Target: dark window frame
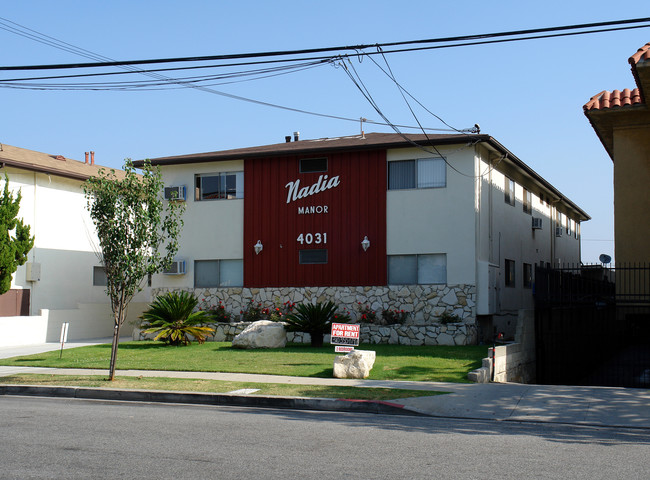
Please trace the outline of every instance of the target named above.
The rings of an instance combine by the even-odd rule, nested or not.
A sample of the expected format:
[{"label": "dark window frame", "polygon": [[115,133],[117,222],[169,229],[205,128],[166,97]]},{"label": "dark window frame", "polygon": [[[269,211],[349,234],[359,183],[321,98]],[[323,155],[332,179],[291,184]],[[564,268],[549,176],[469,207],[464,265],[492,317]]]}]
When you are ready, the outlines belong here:
[{"label": "dark window frame", "polygon": [[516,287],[516,274],[515,270],[516,266],[516,261],[509,259],[505,259],[505,266],[504,270],[505,274],[504,283],[506,287]]},{"label": "dark window frame", "polygon": [[524,213],[531,214],[532,214],[532,192],[525,188],[523,188],[523,209]]},{"label": "dark window frame", "polygon": [[523,284],[524,288],[532,288],[533,280],[533,271],[532,264],[527,263],[523,263]]},{"label": "dark window frame", "polygon": [[[328,157],[317,157],[313,158],[304,158],[299,160],[299,173],[323,173],[328,171],[329,164]],[[317,165],[317,161],[324,161],[324,169],[316,167],[312,168],[303,168],[307,167],[309,162],[311,162]]]},{"label": "dark window frame", "polygon": [[504,199],[506,204],[513,206],[515,206],[516,200],[516,193],[515,195],[516,188],[516,184],[514,180],[506,176],[505,175],[504,195]]},{"label": "dark window frame", "polygon": [[101,266],[93,266],[93,286],[97,286],[104,287],[108,286],[107,277],[104,266],[100,265]]},{"label": "dark window frame", "polygon": [[[194,201],[208,201],[229,200],[244,199],[243,187],[244,185],[243,170],[238,171],[232,171],[195,174],[195,179],[194,184],[195,190]],[[218,182],[221,183],[221,178],[226,176],[226,187],[225,191],[218,190],[215,197],[211,198],[206,198],[204,194],[203,178],[215,177],[219,178]],[[228,194],[233,190],[229,190],[227,186],[227,176],[235,176],[235,181],[234,194]],[[241,175],[241,188],[238,188],[238,184],[237,180],[240,173]],[[241,196],[237,196],[238,191],[241,191]]]},{"label": "dark window frame", "polygon": [[[323,265],[328,263],[329,259],[328,249],[299,249],[299,265]],[[324,261],[322,260],[313,261],[309,261],[303,257],[307,257],[310,255],[315,255],[318,253],[324,253]]]}]

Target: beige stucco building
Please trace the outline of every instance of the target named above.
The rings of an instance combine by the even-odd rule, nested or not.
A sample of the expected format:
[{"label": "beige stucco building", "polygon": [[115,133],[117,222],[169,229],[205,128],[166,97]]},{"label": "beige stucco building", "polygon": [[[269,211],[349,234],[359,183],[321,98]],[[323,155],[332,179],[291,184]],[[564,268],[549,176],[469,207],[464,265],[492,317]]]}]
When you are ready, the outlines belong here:
[{"label": "beige stucco building", "polygon": [[648,102],[650,98],[650,42],[638,50],[629,60],[637,88],[631,89],[604,91],[594,96],[584,107],[584,112],[613,162],[614,168],[615,257],[617,264],[637,263],[650,261],[650,222],[647,215],[650,209],[650,109]]}]

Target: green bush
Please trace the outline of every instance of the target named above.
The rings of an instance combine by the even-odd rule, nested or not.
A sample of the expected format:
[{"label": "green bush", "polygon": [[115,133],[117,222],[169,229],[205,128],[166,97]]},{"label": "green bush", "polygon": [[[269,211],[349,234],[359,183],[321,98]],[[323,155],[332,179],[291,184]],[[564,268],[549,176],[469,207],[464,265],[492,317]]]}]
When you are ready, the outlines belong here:
[{"label": "green bush", "polygon": [[460,316],[456,314],[452,314],[446,311],[439,317],[439,321],[441,324],[458,323],[462,322],[462,320]]},{"label": "green bush", "polygon": [[208,335],[213,334],[214,328],[204,325],[212,320],[206,311],[194,311],[199,301],[190,293],[182,291],[180,292],[171,292],[158,296],[145,312],[141,316],[142,322],[141,327],[144,333],[158,334],[153,340],[161,340],[172,345],[191,344],[190,336],[194,337],[199,343],[203,343]]},{"label": "green bush", "polygon": [[295,306],[295,311],[287,315],[284,320],[288,331],[295,332],[305,332],[310,334],[312,347],[319,347],[323,346],[324,334],[331,332],[331,325],[333,321],[338,322],[345,323],[349,321],[349,317],[343,314],[339,314],[337,307],[331,300],[325,303],[309,304],[299,304]]},{"label": "green bush", "polygon": [[403,310],[399,310],[395,309],[393,310],[387,309],[382,310],[382,318],[385,324],[389,325],[394,324],[404,324],[409,314]]}]

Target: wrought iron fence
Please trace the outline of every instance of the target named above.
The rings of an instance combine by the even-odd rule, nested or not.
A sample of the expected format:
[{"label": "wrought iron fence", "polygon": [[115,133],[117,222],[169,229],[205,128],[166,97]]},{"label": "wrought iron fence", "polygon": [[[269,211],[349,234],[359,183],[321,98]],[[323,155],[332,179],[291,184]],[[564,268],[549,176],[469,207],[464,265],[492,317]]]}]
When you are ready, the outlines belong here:
[{"label": "wrought iron fence", "polygon": [[613,267],[593,265],[565,266],[561,268],[536,268],[535,279],[536,338],[537,346],[537,381],[541,383],[643,387],[650,387],[650,264],[620,264]]}]

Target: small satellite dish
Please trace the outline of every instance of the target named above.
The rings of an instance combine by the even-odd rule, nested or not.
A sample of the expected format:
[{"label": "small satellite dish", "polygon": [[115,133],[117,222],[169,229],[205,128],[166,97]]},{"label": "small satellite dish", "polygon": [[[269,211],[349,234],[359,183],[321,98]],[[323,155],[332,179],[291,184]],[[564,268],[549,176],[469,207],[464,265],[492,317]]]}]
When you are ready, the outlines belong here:
[{"label": "small satellite dish", "polygon": [[610,256],[606,254],[601,254],[599,257],[600,262],[604,264],[608,264],[611,263],[611,256]]}]

